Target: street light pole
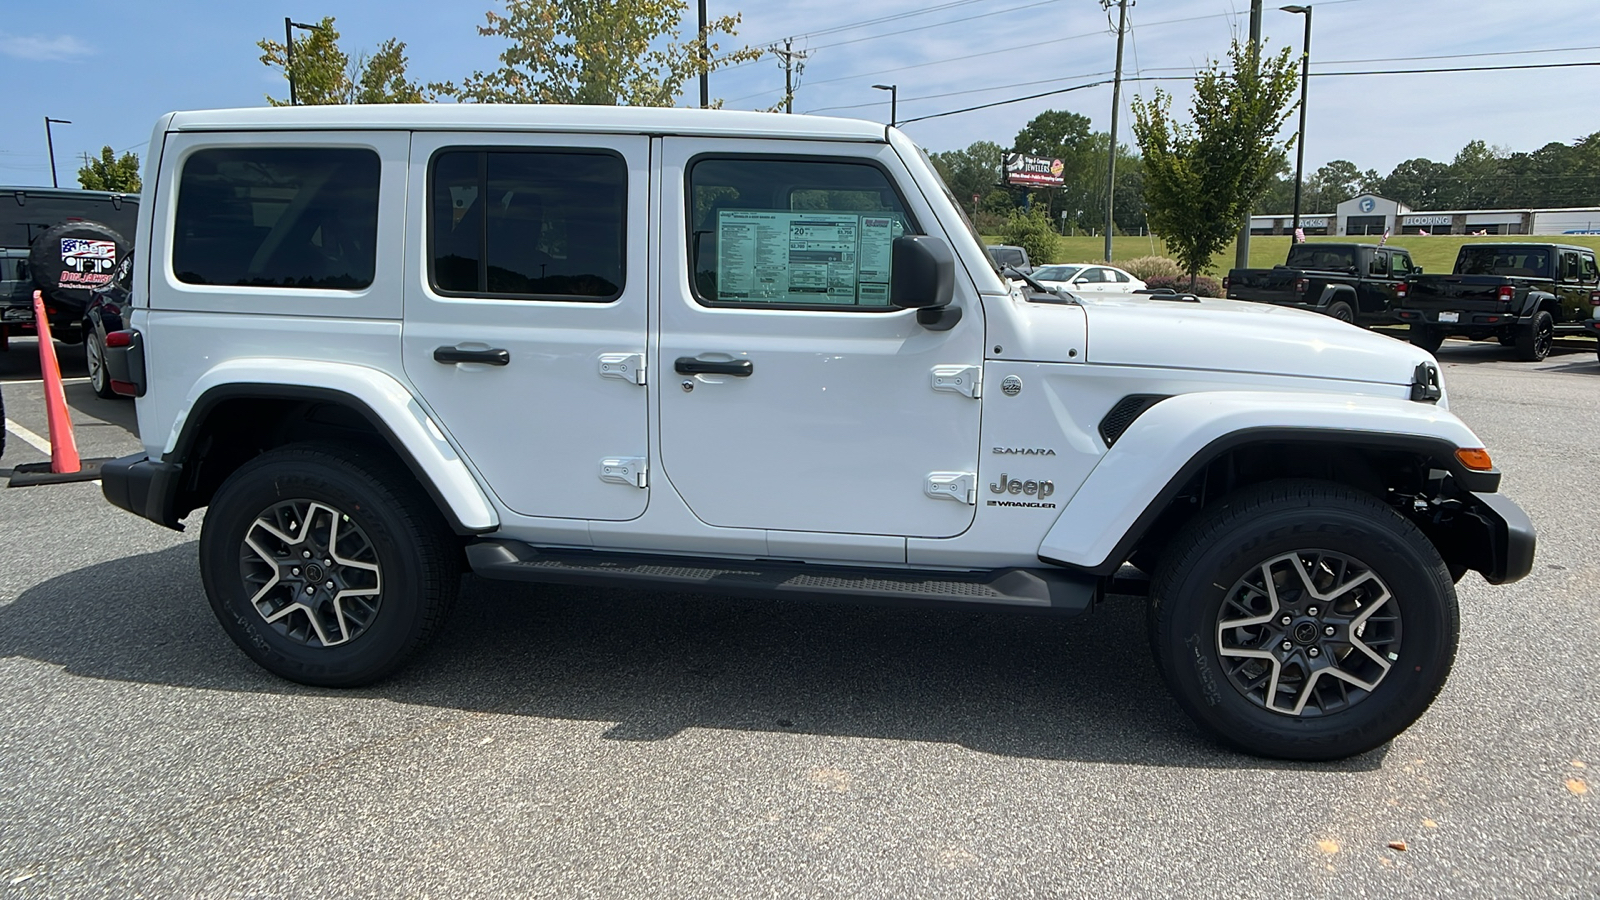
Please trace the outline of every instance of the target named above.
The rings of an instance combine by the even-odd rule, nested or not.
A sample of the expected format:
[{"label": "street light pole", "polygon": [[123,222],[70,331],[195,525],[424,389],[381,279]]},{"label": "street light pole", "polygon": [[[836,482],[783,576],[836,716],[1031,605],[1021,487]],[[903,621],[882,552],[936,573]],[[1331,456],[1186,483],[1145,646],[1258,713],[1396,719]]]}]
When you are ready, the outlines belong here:
[{"label": "street light pole", "polygon": [[47,135],[47,146],[52,177],[52,187],[59,187],[53,150],[53,138],[51,132],[51,124],[73,124],[68,120],[53,119],[47,116],[44,119]]},{"label": "street light pole", "polygon": [[1309,69],[1309,56],[1311,36],[1312,5],[1281,6],[1281,11],[1305,15],[1302,63],[1301,89],[1297,143],[1296,176],[1293,209],[1293,233],[1298,234],[1300,229],[1301,207],[1305,140],[1307,89]]},{"label": "street light pole", "polygon": [[897,122],[897,84],[888,85],[878,84],[871,86],[875,89],[884,90],[891,92],[891,117],[890,126],[893,127]]},{"label": "street light pole", "polygon": [[293,43],[292,28],[298,28],[309,31],[316,31],[321,30],[321,26],[295,22],[289,17],[285,17],[285,69],[289,84],[290,102],[291,107],[298,105],[296,85],[293,67]]},{"label": "street light pole", "polygon": [[709,63],[709,57],[707,29],[707,5],[706,0],[698,0],[698,31],[700,43],[700,55],[701,69],[699,77],[700,107],[704,109],[709,107],[709,90],[708,85]]},{"label": "street light pole", "polygon": [[[1263,0],[1251,0],[1249,59],[1255,70],[1251,76],[1260,79],[1260,64],[1262,13]],[[1251,238],[1251,210],[1247,208],[1241,214],[1240,229],[1236,242],[1235,268],[1248,268]]]}]

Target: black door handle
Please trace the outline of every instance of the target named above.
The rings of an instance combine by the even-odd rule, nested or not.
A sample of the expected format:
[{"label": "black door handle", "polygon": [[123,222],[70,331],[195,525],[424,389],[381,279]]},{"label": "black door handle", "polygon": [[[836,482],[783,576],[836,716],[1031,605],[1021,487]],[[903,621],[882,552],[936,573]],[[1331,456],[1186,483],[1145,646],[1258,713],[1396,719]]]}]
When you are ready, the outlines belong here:
[{"label": "black door handle", "polygon": [[740,377],[747,377],[753,373],[753,363],[748,360],[716,361],[703,360],[693,357],[680,357],[676,359],[674,368],[677,373],[686,375],[703,374],[716,374]]},{"label": "black door handle", "polygon": [[469,363],[477,363],[498,366],[508,365],[510,357],[506,349],[488,349],[480,350],[466,349],[450,346],[442,346],[435,349],[433,356],[436,362],[444,364]]}]

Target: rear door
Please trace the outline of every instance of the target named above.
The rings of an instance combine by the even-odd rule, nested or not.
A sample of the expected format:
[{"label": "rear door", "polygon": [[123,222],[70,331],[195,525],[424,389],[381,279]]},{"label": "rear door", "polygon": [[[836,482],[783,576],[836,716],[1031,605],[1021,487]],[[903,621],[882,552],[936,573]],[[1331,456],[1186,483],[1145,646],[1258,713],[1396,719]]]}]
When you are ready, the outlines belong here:
[{"label": "rear door", "polygon": [[[1594,281],[1586,278],[1583,258],[1577,250],[1559,249],[1556,276],[1556,287],[1561,313],[1557,321],[1565,323],[1579,322],[1588,317],[1591,306],[1590,297],[1594,287]],[[1592,270],[1592,257],[1589,265]]]},{"label": "rear door", "polygon": [[648,324],[647,229],[650,159],[648,138],[634,136],[418,133],[413,135],[407,229],[409,247],[403,337],[404,370],[441,422],[505,507],[527,516],[627,520],[643,514],[648,496],[648,429],[644,358]]}]

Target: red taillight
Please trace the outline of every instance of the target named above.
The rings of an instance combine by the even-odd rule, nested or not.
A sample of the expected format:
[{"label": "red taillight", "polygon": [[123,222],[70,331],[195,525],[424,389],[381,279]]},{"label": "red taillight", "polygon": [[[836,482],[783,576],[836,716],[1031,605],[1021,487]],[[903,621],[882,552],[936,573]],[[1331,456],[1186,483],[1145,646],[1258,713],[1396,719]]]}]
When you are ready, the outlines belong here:
[{"label": "red taillight", "polygon": [[1309,280],[1304,278],[1296,279],[1295,286],[1295,292],[1301,294],[1306,293],[1309,289]]},{"label": "red taillight", "polygon": [[127,330],[110,332],[106,336],[105,343],[105,347],[110,348],[122,348],[131,346],[133,332]]},{"label": "red taillight", "polygon": [[1514,287],[1510,285],[1503,285],[1498,288],[1497,295],[1498,300],[1503,304],[1510,304],[1514,295]]},{"label": "red taillight", "polygon": [[1408,295],[1409,286],[1405,283],[1401,283],[1396,286],[1396,295],[1397,299],[1405,299]]},{"label": "red taillight", "polygon": [[1592,291],[1590,297],[1590,303],[1594,305],[1600,305],[1600,291]]},{"label": "red taillight", "polygon": [[1231,281],[1231,276],[1224,276],[1222,280],[1222,287],[1225,293],[1230,287]]}]

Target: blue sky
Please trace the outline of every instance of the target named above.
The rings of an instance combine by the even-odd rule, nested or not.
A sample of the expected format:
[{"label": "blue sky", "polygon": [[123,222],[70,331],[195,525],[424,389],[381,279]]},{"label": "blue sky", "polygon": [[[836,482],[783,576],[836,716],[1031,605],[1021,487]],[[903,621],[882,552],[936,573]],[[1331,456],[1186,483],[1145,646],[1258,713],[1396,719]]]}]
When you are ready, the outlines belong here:
[{"label": "blue sky", "polygon": [[[77,0],[66,31],[60,5],[39,0],[8,0],[0,25],[0,83],[8,86],[0,126],[0,184],[49,184],[43,116],[72,120],[55,128],[56,157],[63,184],[74,184],[79,154],[106,146],[143,153],[155,118],[168,110],[263,105],[265,93],[285,94],[283,79],[259,63],[255,40],[280,38],[285,14],[303,22],[336,15],[347,50],[370,48],[390,35],[406,42],[415,78],[450,79],[493,66],[502,44],[474,32],[496,0],[279,0],[273,4],[185,0]],[[883,0],[870,4],[816,0],[709,0],[713,16],[740,11],[744,18],[738,41],[761,45],[795,35],[796,47],[810,50],[794,109],[886,121],[888,94],[871,89],[873,83],[898,83],[902,119],[1100,80],[1113,67],[1115,39],[1097,0]],[[1307,168],[1338,157],[1384,172],[1406,157],[1448,158],[1473,137],[1521,151],[1600,130],[1600,67],[1483,73],[1313,78],[1308,109]],[[1312,71],[1600,61],[1600,3],[1586,0],[1326,0],[1316,4]],[[1230,38],[1247,27],[1249,0],[1138,0],[1125,62],[1127,74],[1178,75],[1225,54]],[[1090,116],[1101,130],[1109,123],[1110,87],[1100,87],[906,125],[907,132],[932,151],[961,147],[981,138],[1006,145],[1028,119],[1046,108],[1070,109]],[[712,93],[735,108],[759,108],[777,102],[784,80],[777,62],[770,58],[712,75]],[[1302,19],[1268,0],[1264,33],[1271,47],[1300,46]],[[835,27],[904,13],[906,18],[829,33]],[[1164,82],[1182,110],[1188,99],[1182,82]],[[1128,85],[1123,99],[1152,90],[1149,83]],[[1389,61],[1399,57],[1458,57],[1463,54],[1498,54],[1446,59]],[[1131,143],[1126,105],[1119,136]]]}]

